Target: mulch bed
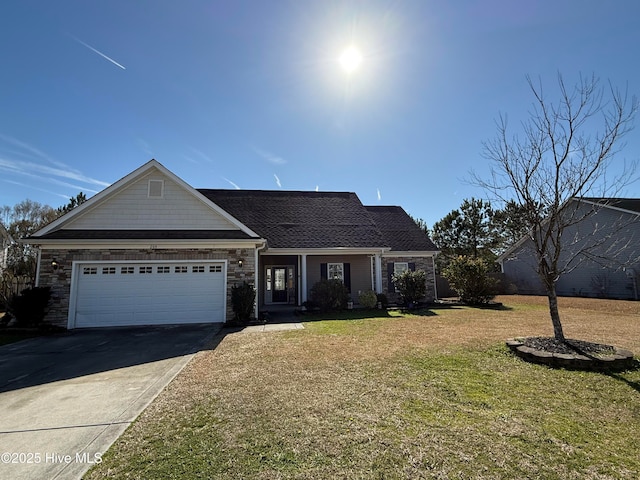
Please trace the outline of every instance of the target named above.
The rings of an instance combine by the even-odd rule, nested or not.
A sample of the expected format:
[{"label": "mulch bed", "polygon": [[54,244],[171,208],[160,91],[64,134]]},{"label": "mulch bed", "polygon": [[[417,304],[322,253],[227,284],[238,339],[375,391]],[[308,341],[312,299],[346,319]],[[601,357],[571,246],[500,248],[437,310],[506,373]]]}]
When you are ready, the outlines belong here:
[{"label": "mulch bed", "polygon": [[574,353],[593,355],[613,355],[616,348],[610,345],[595,343],[579,340],[571,339],[567,339],[563,342],[551,337],[528,337],[522,342],[525,346],[533,348],[537,350],[561,354],[576,354]]}]

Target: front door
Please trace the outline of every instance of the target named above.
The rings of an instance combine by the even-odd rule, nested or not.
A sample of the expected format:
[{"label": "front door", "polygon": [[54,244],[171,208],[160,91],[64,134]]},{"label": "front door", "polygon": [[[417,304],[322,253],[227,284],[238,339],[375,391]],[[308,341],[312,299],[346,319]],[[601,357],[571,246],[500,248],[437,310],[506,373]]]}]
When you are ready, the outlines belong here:
[{"label": "front door", "polygon": [[287,267],[273,267],[272,272],[272,302],[277,303],[283,302],[287,302]]}]

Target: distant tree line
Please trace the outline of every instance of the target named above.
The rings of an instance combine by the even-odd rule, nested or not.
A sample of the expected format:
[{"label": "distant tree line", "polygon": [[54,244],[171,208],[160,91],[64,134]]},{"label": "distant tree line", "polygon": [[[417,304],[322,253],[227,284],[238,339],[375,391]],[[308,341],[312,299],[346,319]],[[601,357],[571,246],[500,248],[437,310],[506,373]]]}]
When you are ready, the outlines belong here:
[{"label": "distant tree line", "polygon": [[441,252],[437,261],[437,267],[439,271],[443,269],[453,260],[461,256],[483,260],[494,271],[496,258],[528,232],[528,225],[525,215],[525,211],[514,202],[507,202],[503,208],[497,209],[493,207],[489,201],[473,198],[464,200],[459,208],[453,210],[429,228],[423,219],[414,219],[417,225],[428,235]]},{"label": "distant tree line", "polygon": [[[12,279],[18,277],[27,279],[27,283],[34,283],[37,258],[37,251],[30,245],[18,242],[29,236],[86,201],[87,199],[84,193],[80,192],[79,194],[71,198],[67,204],[55,209],[48,205],[44,205],[29,199],[20,202],[13,206],[0,206],[0,222],[14,241],[8,248],[7,257],[7,268],[0,272],[0,282],[5,287],[10,284]],[[3,288],[0,297],[7,295],[6,288]]]}]

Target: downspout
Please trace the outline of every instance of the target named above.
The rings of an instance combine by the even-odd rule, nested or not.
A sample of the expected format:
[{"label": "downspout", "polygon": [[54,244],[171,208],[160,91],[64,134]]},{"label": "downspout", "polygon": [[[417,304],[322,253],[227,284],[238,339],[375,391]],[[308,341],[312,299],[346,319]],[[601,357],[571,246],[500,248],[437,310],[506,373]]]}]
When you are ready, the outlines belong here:
[{"label": "downspout", "polygon": [[41,254],[42,250],[41,250],[40,246],[37,246],[38,250],[37,261],[35,276],[34,287],[38,287],[39,285],[40,268],[41,264]]},{"label": "downspout", "polygon": [[434,301],[438,300],[437,283],[436,270],[435,259],[437,255],[437,253],[431,257],[432,259],[433,278],[434,292]]},{"label": "downspout", "polygon": [[260,284],[259,280],[260,276],[259,255],[259,251],[265,249],[267,245],[266,241],[263,241],[262,245],[256,246],[254,254],[255,255],[254,262],[255,280],[256,300],[254,308],[254,315],[257,321],[259,317],[259,308],[261,295],[260,294]]}]

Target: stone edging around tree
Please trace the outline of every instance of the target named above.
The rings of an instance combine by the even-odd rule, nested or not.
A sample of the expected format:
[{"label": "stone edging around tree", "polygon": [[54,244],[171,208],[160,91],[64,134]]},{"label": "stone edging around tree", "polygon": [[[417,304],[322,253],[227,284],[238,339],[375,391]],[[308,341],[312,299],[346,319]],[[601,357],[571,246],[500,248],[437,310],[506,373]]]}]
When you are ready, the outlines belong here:
[{"label": "stone edging around tree", "polygon": [[585,356],[578,353],[568,354],[551,352],[535,349],[524,345],[523,339],[507,339],[506,344],[515,355],[528,362],[546,365],[551,367],[581,370],[608,371],[615,370],[624,370],[632,367],[634,362],[634,356],[632,352],[627,350],[616,348],[612,355],[603,356],[599,358]]}]

